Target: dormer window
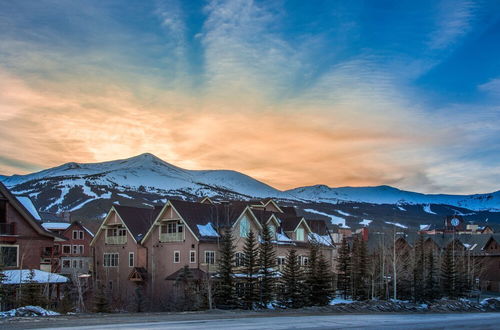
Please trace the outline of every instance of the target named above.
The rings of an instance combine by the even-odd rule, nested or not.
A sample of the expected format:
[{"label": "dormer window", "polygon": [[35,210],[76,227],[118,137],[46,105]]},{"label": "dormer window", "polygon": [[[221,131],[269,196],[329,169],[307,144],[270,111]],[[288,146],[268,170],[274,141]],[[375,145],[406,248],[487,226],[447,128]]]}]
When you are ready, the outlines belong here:
[{"label": "dormer window", "polygon": [[296,240],[299,241],[304,241],[305,237],[304,239],[304,229],[302,228],[298,228],[296,231]]},{"label": "dormer window", "polygon": [[249,221],[245,218],[243,218],[240,222],[240,237],[244,238],[248,237],[248,236],[250,229],[250,225]]},{"label": "dormer window", "polygon": [[268,227],[270,233],[272,238],[275,239],[276,237],[276,226],[274,224],[270,224]]}]

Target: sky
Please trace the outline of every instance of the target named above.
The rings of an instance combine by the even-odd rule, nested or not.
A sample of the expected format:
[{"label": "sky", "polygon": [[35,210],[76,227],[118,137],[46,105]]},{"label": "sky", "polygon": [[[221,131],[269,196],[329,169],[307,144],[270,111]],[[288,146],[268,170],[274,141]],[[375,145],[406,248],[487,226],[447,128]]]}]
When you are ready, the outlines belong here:
[{"label": "sky", "polygon": [[426,193],[482,193],[500,190],[500,1],[298,1],[253,1],[249,0],[213,1],[124,1],[0,0],[0,175],[24,174],[70,162],[97,162],[125,158],[149,152],[174,165],[190,169],[230,169],[240,171],[280,189],[319,184],[335,187],[385,185]]}]

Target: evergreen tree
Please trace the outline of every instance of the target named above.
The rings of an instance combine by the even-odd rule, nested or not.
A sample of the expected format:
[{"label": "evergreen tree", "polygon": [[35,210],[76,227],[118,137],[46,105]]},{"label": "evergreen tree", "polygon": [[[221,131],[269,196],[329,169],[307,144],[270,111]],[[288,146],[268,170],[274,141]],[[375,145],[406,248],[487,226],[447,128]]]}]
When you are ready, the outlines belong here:
[{"label": "evergreen tree", "polygon": [[233,237],[230,228],[227,228],[222,237],[221,256],[219,262],[219,268],[218,273],[219,281],[216,293],[216,303],[221,306],[234,307],[236,306],[236,298],[233,267],[234,267],[234,261],[235,249]]},{"label": "evergreen tree", "polygon": [[452,247],[448,246],[445,250],[445,253],[442,261],[441,270],[441,278],[443,294],[448,298],[452,299],[456,297],[455,282],[456,284],[456,274],[455,263],[453,255]]},{"label": "evergreen tree", "polygon": [[350,290],[351,282],[351,251],[348,243],[345,237],[342,239],[342,243],[338,253],[337,262],[337,288],[344,299],[347,299],[351,292]]},{"label": "evergreen tree", "polygon": [[94,312],[99,313],[109,313],[110,311],[109,303],[107,297],[104,286],[98,283],[94,295]]},{"label": "evergreen tree", "polygon": [[351,261],[352,285],[352,293],[354,298],[358,300],[364,300],[368,299],[368,277],[369,279],[368,270],[368,265],[367,250],[365,241],[357,236],[355,236],[353,243],[353,249]]},{"label": "evergreen tree", "polygon": [[455,249],[455,262],[456,268],[455,266],[456,274],[455,291],[457,297],[467,297],[471,289],[469,280],[468,279],[468,273],[465,252],[461,244]]},{"label": "evergreen tree", "polygon": [[34,270],[30,270],[28,276],[26,284],[23,285],[22,296],[22,305],[45,306],[46,302],[44,298],[41,293],[41,288],[40,284],[35,281],[35,274]]},{"label": "evergreen tree", "polygon": [[261,277],[260,294],[260,303],[262,307],[266,307],[274,298],[276,278],[276,252],[273,243],[274,238],[268,226],[263,226],[261,242],[259,249],[260,279]]},{"label": "evergreen tree", "polygon": [[426,301],[432,301],[436,299],[440,296],[439,291],[437,280],[436,262],[435,261],[434,252],[432,248],[429,248],[427,254],[426,267],[425,294],[424,296]]},{"label": "evergreen tree", "polygon": [[319,245],[315,242],[311,242],[309,245],[309,250],[308,261],[305,272],[305,279],[306,301],[306,305],[312,306],[317,304],[316,298],[316,290],[318,270],[318,259]]},{"label": "evergreen tree", "polygon": [[244,299],[245,307],[248,309],[252,309],[259,300],[257,281],[257,275],[259,270],[258,261],[258,249],[257,242],[254,232],[250,231],[245,241],[244,250],[243,271],[245,284]]},{"label": "evergreen tree", "polygon": [[181,290],[182,294],[181,301],[178,306],[180,310],[193,310],[195,303],[195,289],[193,286],[193,280],[194,278],[192,272],[186,264],[182,269],[182,270],[178,275],[175,280],[175,286]]},{"label": "evergreen tree", "polygon": [[319,254],[317,269],[317,272],[315,278],[315,283],[313,287],[314,295],[312,300],[313,304],[321,306],[328,305],[333,297],[332,282],[332,274],[330,269],[330,265],[323,254]]},{"label": "evergreen tree", "polygon": [[414,250],[414,256],[413,279],[413,295],[414,301],[419,302],[424,301],[425,297],[425,281],[424,283],[425,275],[425,259],[424,240],[422,235],[420,235],[415,245]]},{"label": "evergreen tree", "polygon": [[304,277],[295,249],[291,249],[288,253],[285,264],[282,276],[280,280],[279,302],[282,306],[290,308],[299,308],[305,306],[304,285]]}]

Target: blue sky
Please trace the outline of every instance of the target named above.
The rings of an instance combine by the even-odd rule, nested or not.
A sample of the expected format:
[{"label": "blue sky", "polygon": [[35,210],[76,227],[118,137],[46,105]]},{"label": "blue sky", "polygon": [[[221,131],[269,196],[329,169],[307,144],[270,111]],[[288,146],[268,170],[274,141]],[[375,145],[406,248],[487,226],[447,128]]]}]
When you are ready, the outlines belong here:
[{"label": "blue sky", "polygon": [[469,193],[499,190],[500,177],[500,1],[192,1],[39,1],[0,2],[0,100],[3,149],[0,153],[0,174],[25,173],[70,161],[101,161],[151,152],[172,163],[192,169],[227,168],[239,170],[281,188],[322,183],[332,186],[386,184],[423,192]]}]

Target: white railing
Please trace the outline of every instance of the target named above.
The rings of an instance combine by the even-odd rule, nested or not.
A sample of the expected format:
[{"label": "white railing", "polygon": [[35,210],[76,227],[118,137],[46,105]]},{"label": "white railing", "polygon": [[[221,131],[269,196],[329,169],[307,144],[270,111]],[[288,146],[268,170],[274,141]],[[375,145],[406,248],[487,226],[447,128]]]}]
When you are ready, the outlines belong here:
[{"label": "white railing", "polygon": [[126,244],[127,242],[127,236],[106,236],[105,241],[106,244]]},{"label": "white railing", "polygon": [[176,242],[183,241],[184,239],[184,232],[179,232],[181,233],[160,233],[160,239],[159,237],[160,242]]}]

